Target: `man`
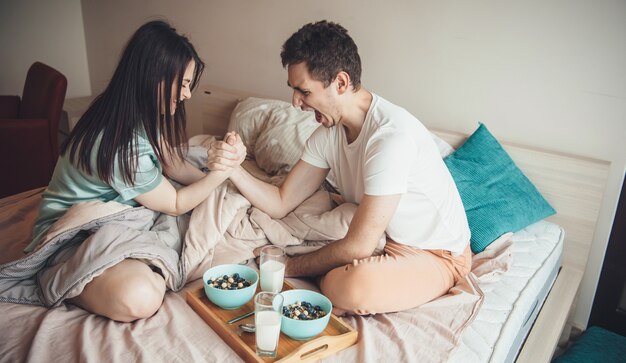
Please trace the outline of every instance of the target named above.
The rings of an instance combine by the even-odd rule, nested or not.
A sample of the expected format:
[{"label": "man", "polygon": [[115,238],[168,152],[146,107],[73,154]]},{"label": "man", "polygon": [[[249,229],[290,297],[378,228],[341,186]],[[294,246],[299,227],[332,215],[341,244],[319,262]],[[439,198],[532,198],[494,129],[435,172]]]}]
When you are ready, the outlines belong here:
[{"label": "man", "polygon": [[[415,307],[443,295],[470,271],[469,229],[460,196],[429,132],[419,121],[405,110],[366,90],[360,84],[361,64],[356,45],[343,27],[331,22],[321,21],[305,25],[285,41],[281,54],[282,63],[288,72],[288,84],[293,90],[292,104],[302,110],[315,112],[315,120],[322,125],[309,138],[301,159],[297,162],[280,187],[263,183],[238,166],[230,178],[244,196],[255,206],[274,218],[282,218],[318,190],[332,169],[335,178],[334,183],[344,200],[359,205],[345,237],[314,252],[287,260],[285,276],[323,276],[320,281],[320,289],[334,303],[336,313],[368,314],[398,311]],[[229,169],[228,159],[234,159],[235,147],[219,142],[209,152],[209,169]],[[384,255],[371,257],[383,232],[388,237]]]}]

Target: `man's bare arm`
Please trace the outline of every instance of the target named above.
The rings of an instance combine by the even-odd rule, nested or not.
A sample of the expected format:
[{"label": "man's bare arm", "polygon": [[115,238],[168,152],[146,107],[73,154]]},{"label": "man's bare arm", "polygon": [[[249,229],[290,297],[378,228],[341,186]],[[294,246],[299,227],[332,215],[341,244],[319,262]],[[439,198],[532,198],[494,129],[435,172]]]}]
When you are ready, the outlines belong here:
[{"label": "man's bare arm", "polygon": [[279,188],[273,185],[262,181],[254,177],[246,171],[242,167],[238,167],[230,176],[231,180],[239,190],[253,205],[273,218],[281,218],[294,209],[319,188],[328,173],[328,169],[323,169],[315,167],[301,160],[299,160],[287,176],[283,184]]},{"label": "man's bare arm", "polygon": [[369,258],[377,246],[381,236],[385,231],[398,205],[401,194],[384,196],[371,196],[365,195],[355,213],[346,236],[342,239],[332,243],[314,252],[288,259],[286,266],[285,276],[293,277],[300,276],[312,276],[324,274],[333,269],[351,263],[355,259]]}]

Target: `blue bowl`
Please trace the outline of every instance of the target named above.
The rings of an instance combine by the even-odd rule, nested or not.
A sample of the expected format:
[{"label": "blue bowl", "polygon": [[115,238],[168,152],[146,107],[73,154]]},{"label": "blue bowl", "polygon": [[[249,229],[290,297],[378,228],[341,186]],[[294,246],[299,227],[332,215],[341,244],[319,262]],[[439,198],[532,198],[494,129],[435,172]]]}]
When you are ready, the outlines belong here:
[{"label": "blue bowl", "polygon": [[298,301],[302,302],[305,301],[315,305],[319,305],[327,314],[321,318],[313,320],[296,320],[282,315],[281,327],[281,331],[292,339],[299,340],[305,340],[313,338],[323,332],[329,322],[332,311],[332,303],[328,298],[321,294],[313,291],[300,289],[286,290],[281,293],[284,298],[283,306],[285,307]]},{"label": "blue bowl", "polygon": [[[257,271],[245,265],[233,264],[225,264],[212,267],[203,274],[203,281],[205,293],[210,301],[216,305],[224,309],[231,310],[236,309],[244,305],[252,299],[256,290],[259,278]],[[211,278],[218,278],[226,275],[231,276],[237,272],[244,279],[251,281],[251,285],[244,288],[233,290],[226,290],[215,288],[206,282]]]}]

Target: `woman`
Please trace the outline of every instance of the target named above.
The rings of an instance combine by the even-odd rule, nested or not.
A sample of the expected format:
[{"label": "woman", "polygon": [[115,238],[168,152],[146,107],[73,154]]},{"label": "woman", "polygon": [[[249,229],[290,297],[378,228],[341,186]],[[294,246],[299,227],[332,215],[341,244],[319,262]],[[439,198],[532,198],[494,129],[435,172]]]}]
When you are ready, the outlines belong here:
[{"label": "woman", "polygon": [[[52,224],[76,203],[93,200],[114,201],[135,206],[140,204],[152,210],[176,216],[187,212],[194,208],[228,177],[228,171],[212,172],[206,175],[183,159],[185,135],[186,120],[183,101],[191,97],[191,92],[197,85],[204,66],[192,44],[164,21],[151,21],[140,27],[129,41],[107,88],[92,104],[81,118],[64,144],[51,181],[43,196],[43,202],[34,229],[34,239],[29,248],[34,248],[42,239]],[[158,310],[163,300],[166,287],[163,277],[140,260],[126,259],[107,270],[87,284],[81,294],[69,301],[89,311],[119,321],[128,322],[151,316]],[[236,135],[227,133],[226,137],[237,152],[237,156],[225,162],[237,165],[245,156],[245,148]],[[176,190],[164,175],[186,186]]]}]

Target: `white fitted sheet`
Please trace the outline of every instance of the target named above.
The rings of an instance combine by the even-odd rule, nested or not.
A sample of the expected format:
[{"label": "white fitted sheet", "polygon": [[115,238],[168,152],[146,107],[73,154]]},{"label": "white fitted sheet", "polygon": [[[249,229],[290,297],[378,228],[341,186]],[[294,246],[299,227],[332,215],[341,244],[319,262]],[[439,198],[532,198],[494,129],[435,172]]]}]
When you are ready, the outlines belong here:
[{"label": "white fitted sheet", "polygon": [[510,269],[496,278],[492,277],[478,282],[485,296],[483,304],[476,318],[464,332],[461,344],[450,357],[450,362],[505,362],[514,360],[526,335],[554,280],[560,264],[563,247],[564,230],[559,226],[548,221],[539,221],[512,235],[512,261]]}]

